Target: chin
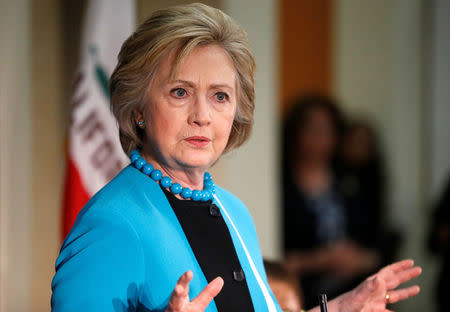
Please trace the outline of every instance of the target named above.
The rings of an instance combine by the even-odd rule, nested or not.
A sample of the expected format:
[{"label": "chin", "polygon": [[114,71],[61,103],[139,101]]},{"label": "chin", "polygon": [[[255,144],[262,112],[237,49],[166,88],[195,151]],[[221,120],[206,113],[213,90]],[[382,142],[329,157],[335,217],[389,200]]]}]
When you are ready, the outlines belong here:
[{"label": "chin", "polygon": [[190,168],[202,168],[206,170],[212,166],[214,164],[217,159],[211,155],[201,155],[195,154],[197,155],[189,155],[188,157],[184,157],[178,161],[182,166]]}]

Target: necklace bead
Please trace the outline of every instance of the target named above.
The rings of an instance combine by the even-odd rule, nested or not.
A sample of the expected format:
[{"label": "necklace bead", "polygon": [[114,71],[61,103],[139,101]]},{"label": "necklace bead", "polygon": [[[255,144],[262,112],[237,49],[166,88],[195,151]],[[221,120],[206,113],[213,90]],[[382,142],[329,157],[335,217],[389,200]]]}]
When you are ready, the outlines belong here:
[{"label": "necklace bead", "polygon": [[201,200],[203,196],[202,197],[201,191],[197,190],[193,190],[195,191],[192,191],[192,195],[191,196],[192,200],[196,201],[200,201]]},{"label": "necklace bead", "polygon": [[143,158],[139,158],[133,163],[135,163],[135,167],[140,170],[146,163],[144,159]]},{"label": "necklace bead", "polygon": [[136,154],[131,154],[130,156],[131,162],[133,162],[139,158],[140,158],[140,155]]},{"label": "necklace bead", "polygon": [[161,186],[163,186],[165,188],[169,188],[172,184],[172,182],[170,178],[166,176],[165,176],[161,178],[160,182]]},{"label": "necklace bead", "polygon": [[181,196],[185,199],[189,199],[191,197],[192,193],[191,189],[186,187],[182,189]]},{"label": "necklace bead", "polygon": [[211,199],[212,197],[211,192],[207,190],[204,190],[203,192],[203,196],[201,200],[205,202]]},{"label": "necklace bead", "polygon": [[144,174],[148,175],[151,174],[151,173],[153,170],[154,169],[152,165],[148,163],[144,165],[141,170]]},{"label": "necklace bead", "polygon": [[159,182],[162,187],[170,190],[174,195],[180,194],[182,198],[187,199],[191,199],[194,201],[203,201],[205,202],[211,200],[215,191],[215,183],[213,182],[211,174],[205,171],[204,178],[204,190],[191,190],[190,188],[186,187],[183,188],[180,183],[172,183],[171,177],[163,176],[161,171],[154,168],[152,164],[146,162],[146,161],[140,154],[138,150],[134,150],[130,152],[130,156],[131,164],[137,169],[154,180],[154,181]]},{"label": "necklace bead", "polygon": [[206,188],[210,188],[214,186],[214,182],[210,179],[206,180],[204,182],[204,187]]},{"label": "necklace bead", "polygon": [[172,193],[176,194],[176,195],[181,193],[182,189],[182,187],[179,183],[176,183],[172,184],[172,185],[170,189],[172,192]]},{"label": "necklace bead", "polygon": [[150,175],[152,179],[156,181],[160,181],[162,178],[162,172],[159,170],[153,170]]}]

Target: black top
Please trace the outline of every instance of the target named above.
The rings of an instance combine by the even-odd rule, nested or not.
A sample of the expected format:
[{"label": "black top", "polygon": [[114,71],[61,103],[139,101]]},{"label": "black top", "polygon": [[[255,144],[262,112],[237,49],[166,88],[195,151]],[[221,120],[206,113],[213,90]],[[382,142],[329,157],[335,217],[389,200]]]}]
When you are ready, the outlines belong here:
[{"label": "black top", "polygon": [[[394,236],[384,245],[380,243],[384,238],[381,233],[376,211],[378,207],[374,199],[376,191],[369,189],[371,184],[360,176],[351,176],[348,170],[346,175],[340,174],[334,174],[333,181],[328,190],[316,196],[311,196],[300,189],[291,176],[285,177],[283,187],[283,204],[284,248],[285,252],[296,251],[309,251],[344,240],[352,240],[361,246],[375,250],[384,258],[391,251],[390,247],[396,247],[396,240]],[[368,271],[361,275],[350,278],[333,277],[326,273],[302,272],[300,278],[304,294],[305,308],[311,308],[317,304],[317,295],[321,293],[327,293],[328,297],[332,298],[357,286],[365,276],[373,273]],[[383,249],[377,247],[383,245]]]},{"label": "black top", "polygon": [[348,217],[345,203],[334,182],[327,191],[315,196],[311,196],[305,193],[293,182],[285,183],[283,195],[284,203],[284,247],[286,251],[297,250],[309,250],[321,246],[328,245],[346,238],[348,234]]},{"label": "black top", "polygon": [[429,236],[428,241],[430,251],[435,253],[440,256],[440,271],[437,278],[436,290],[436,297],[438,301],[438,311],[445,311],[448,307],[448,296],[450,289],[450,238],[448,234],[450,227],[450,178],[448,178],[444,191],[441,195],[436,204],[436,206],[432,216]]},{"label": "black top", "polygon": [[243,270],[240,264],[230,233],[218,207],[210,201],[206,202],[197,202],[190,200],[182,200],[177,198],[170,192],[163,188],[163,190],[181,225],[196,258],[208,282],[210,282],[219,275],[224,279],[224,285],[221,291],[214,299],[218,311],[254,311],[252,301]]},{"label": "black top", "polygon": [[[284,248],[285,252],[296,251],[309,251],[319,247],[326,246],[347,238],[348,232],[348,218],[346,208],[343,200],[334,184],[325,192],[316,196],[310,196],[306,194],[296,186],[294,182],[284,184]],[[329,298],[333,298],[349,288],[354,283],[337,278],[325,273],[303,272],[299,276],[303,292],[305,308],[309,309],[317,305],[317,295],[321,293],[326,293]]]}]

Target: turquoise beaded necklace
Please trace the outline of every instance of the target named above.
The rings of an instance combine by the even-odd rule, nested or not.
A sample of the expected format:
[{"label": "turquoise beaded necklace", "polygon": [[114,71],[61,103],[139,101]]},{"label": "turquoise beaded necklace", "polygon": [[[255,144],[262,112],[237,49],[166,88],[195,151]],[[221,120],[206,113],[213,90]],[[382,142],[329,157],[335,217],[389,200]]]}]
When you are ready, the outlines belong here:
[{"label": "turquoise beaded necklace", "polygon": [[185,199],[191,199],[194,201],[203,201],[205,202],[212,199],[213,195],[215,192],[215,183],[213,182],[211,174],[205,171],[204,178],[204,190],[191,190],[190,188],[186,187],[183,188],[179,183],[172,183],[171,178],[167,176],[163,176],[160,170],[156,169],[141,156],[138,150],[133,150],[130,154],[131,164],[137,169],[155,181],[159,183],[162,187],[170,190],[174,195],[180,194],[181,197]]}]

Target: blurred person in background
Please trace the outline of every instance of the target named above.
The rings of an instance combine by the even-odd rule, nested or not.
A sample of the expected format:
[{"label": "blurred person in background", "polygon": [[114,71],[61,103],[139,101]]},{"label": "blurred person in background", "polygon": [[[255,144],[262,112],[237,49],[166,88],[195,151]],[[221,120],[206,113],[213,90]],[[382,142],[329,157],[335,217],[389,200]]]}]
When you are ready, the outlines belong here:
[{"label": "blurred person in background", "polygon": [[285,268],[281,262],[264,260],[264,265],[270,287],[276,298],[282,310],[286,312],[297,312],[302,311],[303,304],[302,291],[299,284],[298,279],[294,276]]},{"label": "blurred person in background", "polygon": [[340,146],[339,156],[336,167],[336,172],[339,182],[339,187],[347,205],[347,212],[349,221],[348,228],[349,235],[360,245],[377,250],[382,264],[389,263],[395,259],[400,245],[400,234],[388,225],[384,217],[386,213],[385,191],[386,183],[386,174],[378,137],[375,130],[368,121],[355,119],[348,122],[344,129]]},{"label": "blurred person in background", "polygon": [[301,286],[304,291],[305,307],[308,308],[316,304],[318,293],[327,293],[331,298],[355,285],[355,280],[365,274],[372,272],[379,264],[378,254],[362,245],[351,234],[352,227],[347,202],[339,187],[340,183],[336,173],[337,151],[343,128],[343,118],[335,102],[330,98],[318,95],[310,95],[296,101],[284,128],[283,169],[283,187],[284,237],[285,261],[287,268],[300,276]]},{"label": "blurred person in background", "polygon": [[436,285],[436,297],[438,305],[437,311],[444,311],[448,308],[447,297],[450,292],[450,177],[448,179],[443,192],[436,204],[432,218],[431,229],[428,240],[428,246],[430,251],[439,256],[441,262],[441,266]]}]

